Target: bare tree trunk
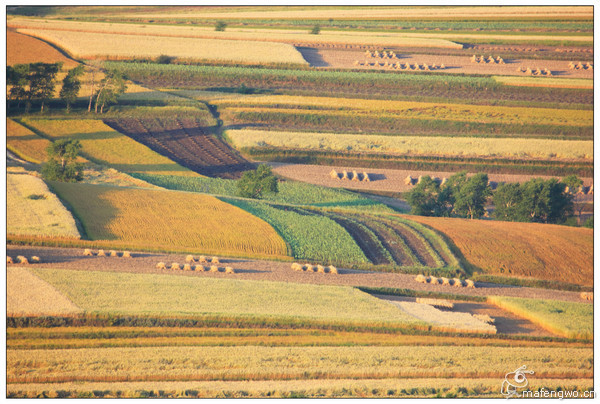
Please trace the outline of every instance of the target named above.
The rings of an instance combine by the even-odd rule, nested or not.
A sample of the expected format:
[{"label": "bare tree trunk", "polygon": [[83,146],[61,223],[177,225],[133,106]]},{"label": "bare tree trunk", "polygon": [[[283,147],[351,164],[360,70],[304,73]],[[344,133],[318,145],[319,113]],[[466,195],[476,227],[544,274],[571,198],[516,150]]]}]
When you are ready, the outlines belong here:
[{"label": "bare tree trunk", "polygon": [[91,73],[92,73],[91,77],[90,94],[91,92],[90,96],[88,108],[88,112],[91,112],[91,109],[94,92],[95,84],[95,70],[92,70]]}]

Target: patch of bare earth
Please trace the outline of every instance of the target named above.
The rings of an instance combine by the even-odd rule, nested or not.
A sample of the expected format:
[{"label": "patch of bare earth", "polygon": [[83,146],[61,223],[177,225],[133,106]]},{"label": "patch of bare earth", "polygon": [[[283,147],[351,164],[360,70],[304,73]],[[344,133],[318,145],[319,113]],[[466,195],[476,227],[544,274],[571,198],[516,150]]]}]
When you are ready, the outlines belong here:
[{"label": "patch of bare earth", "polygon": [[[172,262],[184,263],[187,254],[171,254],[140,252],[132,252],[133,258],[111,257],[83,256],[83,249],[7,245],[7,254],[13,257],[19,255],[29,256],[36,255],[42,259],[42,263],[30,265],[36,268],[54,268],[76,270],[168,274],[175,276],[194,276],[254,280],[259,280],[313,284],[396,288],[480,296],[496,295],[584,302],[577,292],[573,292],[500,285],[480,282],[476,284],[477,288],[473,289],[441,285],[423,284],[416,282],[413,275],[394,273],[366,271],[338,268],[339,274],[298,272],[291,269],[291,262],[282,262],[236,258],[221,257],[221,272],[215,273],[208,272],[156,269],[157,262],[163,262],[169,266]],[[225,274],[222,269],[227,265],[235,268],[236,274]],[[16,264],[10,267],[23,266]]]}]

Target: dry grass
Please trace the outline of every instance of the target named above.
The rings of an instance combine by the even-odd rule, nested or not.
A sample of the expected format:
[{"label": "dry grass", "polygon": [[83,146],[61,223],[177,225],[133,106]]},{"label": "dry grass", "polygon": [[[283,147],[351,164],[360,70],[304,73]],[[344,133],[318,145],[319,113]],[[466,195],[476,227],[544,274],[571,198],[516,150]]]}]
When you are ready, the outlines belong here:
[{"label": "dry grass", "polygon": [[395,301],[390,302],[401,309],[406,313],[418,319],[433,325],[450,329],[471,332],[479,332],[495,334],[497,329],[492,325],[486,323],[476,318],[469,313],[441,311],[437,309],[430,303],[419,303]]},{"label": "dry grass", "polygon": [[139,32],[127,35],[121,34],[35,29],[20,29],[19,31],[39,38],[59,46],[74,57],[87,59],[102,58],[127,59],[131,58],[150,57],[155,58],[161,55],[167,55],[178,58],[196,60],[214,60],[247,63],[291,63],[308,65],[301,55],[292,45],[280,43],[243,40],[213,39],[182,37],[168,37],[152,35],[152,29],[146,29],[146,34]]},{"label": "dry grass", "polygon": [[66,297],[59,292],[51,285],[34,275],[26,269],[22,268],[7,268],[6,279],[6,311],[7,315],[57,315],[78,313],[83,311],[74,304]]},{"label": "dry grass", "polygon": [[227,134],[238,148],[245,148],[267,146],[279,148],[292,148],[358,152],[408,154],[415,155],[427,155],[477,157],[488,156],[514,158],[574,159],[589,160],[593,159],[593,141],[580,141],[545,139],[499,138],[449,137],[438,137],[366,135],[296,132],[270,131],[244,129],[242,130],[228,130]]},{"label": "dry grass", "polygon": [[[128,245],[161,248],[168,250],[176,248],[216,253],[243,253],[280,256],[286,255],[287,249],[285,243],[267,223],[236,207],[227,204],[207,195],[161,190],[130,189],[84,184],[54,183],[53,185],[60,196],[68,202],[85,227],[88,236],[95,240],[119,240]],[[198,236],[198,229],[211,229],[201,237]]]},{"label": "dry grass", "polygon": [[101,120],[87,119],[68,120],[58,119],[26,119],[24,122],[39,131],[55,139],[67,138],[78,139],[82,145],[82,154],[94,162],[111,167],[119,171],[128,172],[136,172],[171,175],[199,176],[192,171],[155,152],[138,142],[116,131],[105,124]]},{"label": "dry grass", "polygon": [[6,30],[6,63],[8,67],[17,64],[24,64],[40,62],[49,63],[64,62],[63,68],[71,68],[79,64],[75,61],[67,58],[54,48],[41,40],[24,35],[11,30]]},{"label": "dry grass", "polygon": [[446,218],[432,218],[416,216],[406,216],[411,219],[430,226],[446,235],[457,247],[468,262],[480,268],[486,273],[496,275],[561,281],[589,286],[593,286],[593,230],[555,225]]},{"label": "dry grass", "polygon": [[52,193],[41,179],[25,173],[20,174],[6,173],[6,188],[7,204],[6,208],[7,216],[6,228],[7,234],[22,235],[31,235],[49,237],[59,237],[80,238],[74,219],[56,196]]},{"label": "dry grass", "polygon": [[7,118],[6,121],[6,139],[7,149],[22,159],[38,164],[47,160],[46,148],[50,145],[50,141],[39,136],[31,131],[27,128],[12,120]]}]

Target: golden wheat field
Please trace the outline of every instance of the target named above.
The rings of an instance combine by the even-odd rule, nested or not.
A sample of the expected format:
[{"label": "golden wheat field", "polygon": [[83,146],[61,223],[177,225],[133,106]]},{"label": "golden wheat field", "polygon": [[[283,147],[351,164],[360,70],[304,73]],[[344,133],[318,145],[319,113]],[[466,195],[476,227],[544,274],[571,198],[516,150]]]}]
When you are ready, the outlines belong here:
[{"label": "golden wheat field", "polygon": [[76,215],[81,221],[88,237],[94,240],[118,240],[128,245],[156,249],[160,248],[170,251],[177,249],[187,249],[205,253],[222,253],[285,256],[287,252],[286,244],[271,226],[257,217],[208,195],[162,190],[128,189],[86,184],[53,183],[54,188],[61,198],[67,201]]},{"label": "golden wheat field", "polygon": [[[358,34],[350,31],[322,31],[317,38],[303,30],[286,30],[255,28],[229,28],[223,32],[216,32],[214,28],[200,27],[183,27],[168,25],[152,25],[152,35],[164,37],[196,38],[243,41],[255,41],[277,43],[285,43],[312,42],[353,45],[392,46],[417,47],[462,48],[462,45],[434,36],[418,38],[415,34],[391,34],[383,32],[373,33],[363,32]],[[14,18],[8,22],[9,26],[17,28],[22,32],[27,29],[68,31],[126,35],[148,35],[149,29],[147,25],[139,24],[117,24],[93,22],[58,21],[46,20]],[[291,63],[285,61],[279,63]]]},{"label": "golden wheat field", "polygon": [[27,118],[22,121],[48,136],[56,139],[67,138],[79,140],[82,146],[82,154],[93,162],[108,166],[123,172],[139,172],[170,175],[199,176],[196,173],[151,150],[146,146],[116,131],[99,120],[91,119],[33,119]]},{"label": "golden wheat field", "polygon": [[437,218],[417,216],[409,216],[409,218],[432,227],[451,239],[464,256],[466,260],[488,274],[551,280],[593,286],[593,229],[577,228],[557,225],[443,218]]},{"label": "golden wheat field", "polygon": [[30,130],[11,119],[6,118],[6,137],[7,149],[19,157],[30,162],[39,164],[47,160],[47,155],[46,148],[50,145],[50,141],[34,133]]},{"label": "golden wheat field", "polygon": [[500,76],[493,76],[493,79],[500,83],[507,85],[514,86],[539,87],[560,88],[593,89],[593,79],[569,79],[555,78],[533,77],[522,77]]},{"label": "golden wheat field", "polygon": [[21,173],[7,173],[6,177],[7,217],[6,228],[7,234],[20,235],[32,235],[44,237],[61,237],[80,238],[79,232],[72,216],[57,197],[52,193],[41,179],[25,172]]},{"label": "golden wheat field", "polygon": [[19,32],[34,36],[59,46],[74,57],[88,59],[103,58],[124,59],[146,57],[156,57],[164,55],[185,59],[198,60],[214,60],[247,63],[291,63],[307,65],[301,54],[291,45],[281,43],[253,41],[249,40],[239,41],[220,39],[188,38],[165,37],[148,34],[120,34],[34,29],[20,29]]},{"label": "golden wheat field", "polygon": [[425,155],[451,155],[467,157],[496,157],[519,158],[568,159],[591,160],[593,156],[593,141],[512,138],[437,137],[367,135],[320,133],[271,131],[244,129],[240,130],[228,130],[227,134],[237,148],[247,148],[268,146],[280,148],[314,149],[324,151],[339,151]]},{"label": "golden wheat field", "polygon": [[[429,119],[487,123],[556,125],[573,126],[593,126],[593,110],[558,109],[529,107],[515,107],[480,105],[382,100],[375,100],[344,98],[276,95],[250,96],[214,101],[217,105],[237,107],[241,106],[254,107],[259,106],[270,107],[277,107],[276,111],[281,111],[290,113],[297,112],[294,108],[311,107],[318,107],[327,111],[323,113],[331,113],[327,110],[340,111],[346,109],[352,111],[362,112],[370,115],[387,116],[405,119]],[[312,114],[318,114],[322,111],[310,109]]]},{"label": "golden wheat field", "polygon": [[58,291],[54,287],[33,274],[25,268],[7,268],[6,278],[7,294],[6,298],[7,310],[7,315],[11,316],[22,315],[54,315],[73,314],[83,311]]}]

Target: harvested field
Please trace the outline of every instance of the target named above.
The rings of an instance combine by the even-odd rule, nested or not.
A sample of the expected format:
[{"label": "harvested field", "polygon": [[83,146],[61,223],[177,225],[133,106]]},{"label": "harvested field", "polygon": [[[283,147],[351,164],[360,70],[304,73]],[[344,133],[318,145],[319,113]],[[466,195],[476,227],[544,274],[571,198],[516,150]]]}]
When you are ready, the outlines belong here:
[{"label": "harvested field", "polygon": [[209,134],[203,123],[193,118],[182,118],[168,119],[150,118],[144,119],[128,118],[106,121],[109,125],[153,150],[175,161],[193,171],[204,175],[225,178],[240,178],[243,171],[255,168],[252,164],[243,158],[229,146],[216,136]]},{"label": "harvested field", "polygon": [[[339,268],[340,276],[323,276],[290,270],[290,262],[261,261],[252,259],[224,257],[221,262],[236,268],[236,279],[281,281],[294,283],[399,288],[407,288],[420,291],[430,291],[450,293],[458,293],[471,296],[507,296],[562,300],[566,301],[583,302],[578,292],[571,292],[533,288],[495,285],[479,282],[476,289],[463,288],[455,290],[442,285],[422,284],[414,281],[414,275],[405,274],[362,271]],[[161,270],[155,268],[157,262],[184,262],[186,254],[173,254],[138,252],[132,251],[136,258],[125,261],[108,257],[85,257],[81,255],[82,248],[29,247],[8,244],[7,253],[12,256],[23,255],[28,256],[37,254],[44,257],[44,263],[36,264],[36,268],[59,268],[75,270],[122,272],[157,274],[168,274],[172,276],[226,278],[227,274],[206,272]]]},{"label": "harvested field", "polygon": [[[361,167],[343,167],[337,166],[333,168],[339,172],[343,170],[350,171],[367,172],[371,178],[370,182],[343,181],[333,179],[329,176],[332,166],[301,164],[293,164],[270,162],[269,164],[278,175],[298,181],[335,188],[344,188],[356,190],[374,191],[409,192],[414,186],[405,184],[405,180],[409,175],[415,178],[427,175],[437,178],[447,178],[456,173],[450,172],[382,169]],[[545,176],[498,174],[488,174],[489,180],[496,183],[526,182],[532,178],[541,178],[548,179],[557,177]],[[589,187],[593,182],[593,178],[583,178],[584,186]]]},{"label": "harvested field", "polygon": [[30,36],[15,32],[15,30],[7,29],[6,34],[6,62],[7,66],[12,66],[18,64],[24,64],[40,62],[49,63],[64,62],[63,68],[72,68],[79,64],[79,63],[65,56],[53,47],[43,41]]},{"label": "harvested field", "polygon": [[6,299],[7,316],[18,316],[29,315],[33,316],[46,315],[65,315],[83,312],[74,303],[48,283],[24,268],[17,268],[11,267],[7,268],[6,279],[7,295]]},{"label": "harvested field", "polygon": [[442,233],[450,239],[462,253],[467,261],[487,274],[502,276],[543,279],[591,286],[593,285],[593,231],[589,229],[546,224],[526,223],[440,218],[431,218],[419,216],[405,216],[410,219],[427,225]]},{"label": "harvested field", "polygon": [[535,87],[571,88],[589,89],[593,89],[593,79],[584,79],[550,78],[520,77],[508,77],[494,76],[493,79],[506,85],[514,86]]},{"label": "harvested field", "polygon": [[50,191],[42,179],[35,177],[25,171],[21,173],[6,173],[6,211],[7,217],[6,228],[7,234],[46,237],[62,237],[79,239],[80,235],[73,217],[53,192]]},{"label": "harvested field", "polygon": [[85,31],[65,31],[41,29],[18,29],[21,33],[37,37],[56,45],[74,57],[86,59],[106,58],[113,59],[132,59],[146,57],[156,58],[162,55],[166,55],[189,60],[213,60],[244,63],[276,63],[307,64],[300,53],[291,45],[282,43],[253,41],[246,40],[238,41],[222,39],[186,38],[165,37],[140,33],[132,35],[89,32]]},{"label": "harvested field", "polygon": [[[231,253],[281,257],[287,255],[287,247],[285,243],[272,227],[265,222],[236,207],[229,205],[211,196],[164,190],[131,189],[98,185],[63,183],[53,182],[52,187],[71,206],[72,210],[82,223],[88,237],[93,240],[112,241],[124,246],[153,248],[171,251],[175,249],[187,249],[192,252],[200,252],[216,254]],[[203,235],[199,238],[199,231],[203,231]]]},{"label": "harvested field", "polygon": [[[402,64],[437,65],[438,69],[434,69],[427,71],[439,74],[460,74],[497,75],[515,77],[530,77],[524,73],[520,73],[515,70],[522,65],[525,69],[530,66],[534,71],[538,66],[541,70],[545,68],[551,71],[553,76],[565,78],[593,79],[593,70],[583,70],[569,69],[568,62],[559,60],[545,59],[530,59],[527,54],[519,58],[506,59],[505,64],[491,63],[471,63],[472,54],[482,55],[482,50],[474,50],[470,56],[446,55],[437,55],[417,53],[408,53],[406,48],[397,52],[397,59],[367,58],[364,50],[358,50],[310,48],[306,48],[304,54],[311,54],[315,61],[318,61],[320,67],[335,69],[351,69],[393,71],[403,72],[402,70],[378,64],[388,62],[392,64],[400,63]],[[369,65],[355,65],[356,61],[366,63],[373,63],[377,62],[377,66]],[[445,64],[445,69],[438,68],[441,64]],[[563,87],[567,88],[589,88],[587,87]],[[487,51],[484,55],[489,56],[491,52]],[[589,61],[593,61],[590,55]],[[584,64],[589,60],[583,60]]]}]

